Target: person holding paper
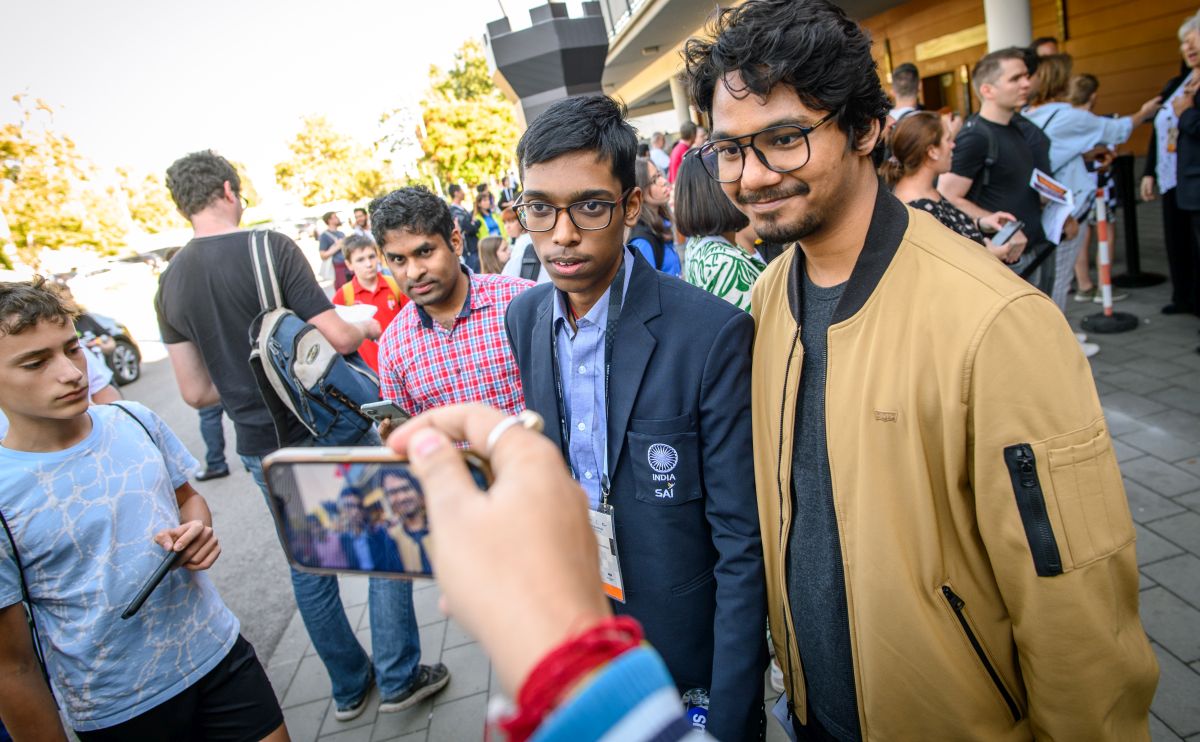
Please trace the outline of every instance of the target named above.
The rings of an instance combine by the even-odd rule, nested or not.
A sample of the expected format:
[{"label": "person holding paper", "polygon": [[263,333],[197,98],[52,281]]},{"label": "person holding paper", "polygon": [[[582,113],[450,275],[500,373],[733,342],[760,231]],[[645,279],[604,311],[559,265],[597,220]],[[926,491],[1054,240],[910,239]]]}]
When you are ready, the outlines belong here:
[{"label": "person holding paper", "polygon": [[1072,278],[1072,268],[1079,250],[1088,243],[1089,231],[1086,218],[1094,202],[1096,186],[1095,179],[1089,172],[1088,163],[1098,146],[1107,153],[1106,145],[1120,144],[1128,140],[1134,128],[1151,119],[1162,103],[1158,95],[1145,102],[1135,114],[1118,118],[1104,117],[1073,106],[1067,101],[1072,69],[1072,58],[1065,54],[1055,54],[1042,58],[1034,77],[1034,90],[1030,109],[1023,115],[1045,132],[1051,142],[1049,174],[1071,190],[1074,200],[1073,216],[1081,225],[1075,237],[1060,243],[1055,255],[1055,279],[1051,297],[1064,312]]}]

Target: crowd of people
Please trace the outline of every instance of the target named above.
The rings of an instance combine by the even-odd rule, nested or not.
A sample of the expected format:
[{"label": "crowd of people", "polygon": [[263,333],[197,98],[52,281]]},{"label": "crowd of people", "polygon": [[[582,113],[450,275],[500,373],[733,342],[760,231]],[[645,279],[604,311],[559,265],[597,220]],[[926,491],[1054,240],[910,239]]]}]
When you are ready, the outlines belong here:
[{"label": "crowd of people", "polygon": [[[1085,356],[1096,351],[1064,319],[1067,297],[1091,301],[1095,286],[1086,261],[1091,205],[1115,147],[1152,119],[1155,131],[1142,197],[1162,196],[1175,293],[1166,313],[1195,311],[1200,185],[1188,168],[1200,144],[1200,15],[1179,28],[1186,71],[1131,116],[1095,115],[1098,84],[1049,41],[987,53],[972,71],[981,110],[970,118],[920,108],[917,67],[899,65],[885,94],[864,32],[827,0],[752,0],[716,14],[708,37],[689,39],[684,51],[688,91],[712,130],[686,122],[670,151],[661,132],[641,144],[621,105],[604,95],[561,99],[528,125],[514,154],[521,183],[506,175],[497,189],[401,187],[355,210],[351,235],[332,212],[317,246],[333,286],[331,301],[297,244],[278,232],[263,233],[266,267],[254,256],[256,233],[242,230],[241,180],[230,162],[209,150],[185,155],[167,169],[167,187],[195,234],[162,274],[154,308],[181,397],[203,415],[232,418],[240,460],[268,498],[262,458],[283,446],[311,444],[315,431],[279,408],[248,358],[261,315],[279,305],[316,329],[328,347],[377,373],[379,395],[404,413],[339,444],[388,446],[411,458],[425,502],[410,478],[381,471],[307,514],[342,527],[305,548],[319,567],[369,572],[370,653],[360,645],[339,598],[337,578],[292,567],[295,602],[331,684],[336,720],[358,717],[378,687],[380,713],[406,710],[449,684],[447,666],[423,663],[410,583],[383,572],[436,573],[452,613],[483,642],[514,705],[494,722],[509,738],[570,739],[762,739],[764,671],[783,694],[772,712],[795,740],[1002,738],[1145,739],[1158,668],[1138,615],[1134,531],[1112,443]],[[222,550],[206,500],[188,482],[200,467],[158,415],[139,403],[95,404],[69,298],[43,281],[0,284],[0,406],[10,425],[0,443],[0,625],[0,716],[19,740],[64,738],[55,701],[80,739],[288,739],[282,714],[260,662],[205,573]],[[165,549],[180,561],[132,621],[117,615]],[[1047,233],[1035,170],[1063,184],[1076,207]],[[457,452],[465,444],[489,458],[496,479],[484,496]],[[356,317],[334,307],[371,306]]]}]

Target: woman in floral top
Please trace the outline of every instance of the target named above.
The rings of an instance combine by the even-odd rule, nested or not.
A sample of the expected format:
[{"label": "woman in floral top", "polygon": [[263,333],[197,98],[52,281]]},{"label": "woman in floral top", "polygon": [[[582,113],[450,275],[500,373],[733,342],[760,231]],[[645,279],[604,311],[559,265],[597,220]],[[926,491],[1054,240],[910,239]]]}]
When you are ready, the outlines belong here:
[{"label": "woman in floral top", "polygon": [[735,242],[735,234],[749,223],[747,218],[734,207],[715,180],[706,173],[698,157],[689,152],[680,165],[674,187],[676,229],[687,238],[684,254],[683,278],[690,283],[728,301],[741,309],[749,311],[751,289],[766,265],[761,256],[746,251]]}]

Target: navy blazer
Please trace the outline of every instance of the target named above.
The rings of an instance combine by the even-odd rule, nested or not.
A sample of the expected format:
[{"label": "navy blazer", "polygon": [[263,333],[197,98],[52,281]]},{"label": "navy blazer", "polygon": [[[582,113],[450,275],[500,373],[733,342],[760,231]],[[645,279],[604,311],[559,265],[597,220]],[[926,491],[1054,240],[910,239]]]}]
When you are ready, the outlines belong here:
[{"label": "navy blazer", "polygon": [[[627,602],[612,607],[641,621],[648,640],[660,652],[680,689],[710,688],[709,732],[721,740],[758,739],[762,732],[763,672],[765,668],[765,581],[754,482],[750,404],[750,363],[754,324],[750,315],[692,285],[657,272],[639,254],[635,260],[614,337],[607,436],[617,543]],[[516,297],[507,309],[506,328],[519,366],[527,407],[546,418],[545,434],[561,446],[551,347],[553,284],[542,284]],[[651,445],[658,454],[668,450],[675,455],[650,459]]]}]

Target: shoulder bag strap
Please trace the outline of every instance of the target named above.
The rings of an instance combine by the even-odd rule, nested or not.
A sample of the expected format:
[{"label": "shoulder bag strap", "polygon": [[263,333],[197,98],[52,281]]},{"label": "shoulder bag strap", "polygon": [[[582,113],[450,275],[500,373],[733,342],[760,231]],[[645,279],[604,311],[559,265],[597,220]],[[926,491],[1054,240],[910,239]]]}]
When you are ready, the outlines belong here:
[{"label": "shoulder bag strap", "polygon": [[263,230],[254,230],[249,233],[249,243],[259,300],[261,308],[265,311],[273,310],[282,306],[282,301],[280,289],[274,263],[269,249],[267,232]]},{"label": "shoulder bag strap", "polygon": [[33,647],[41,669],[44,680],[51,689],[51,694],[57,706],[57,699],[54,695],[49,676],[41,641],[34,614],[32,600],[24,574],[21,558],[14,537],[7,521],[0,510],[0,522],[10,543],[14,562],[17,569],[22,602],[30,632]]}]

